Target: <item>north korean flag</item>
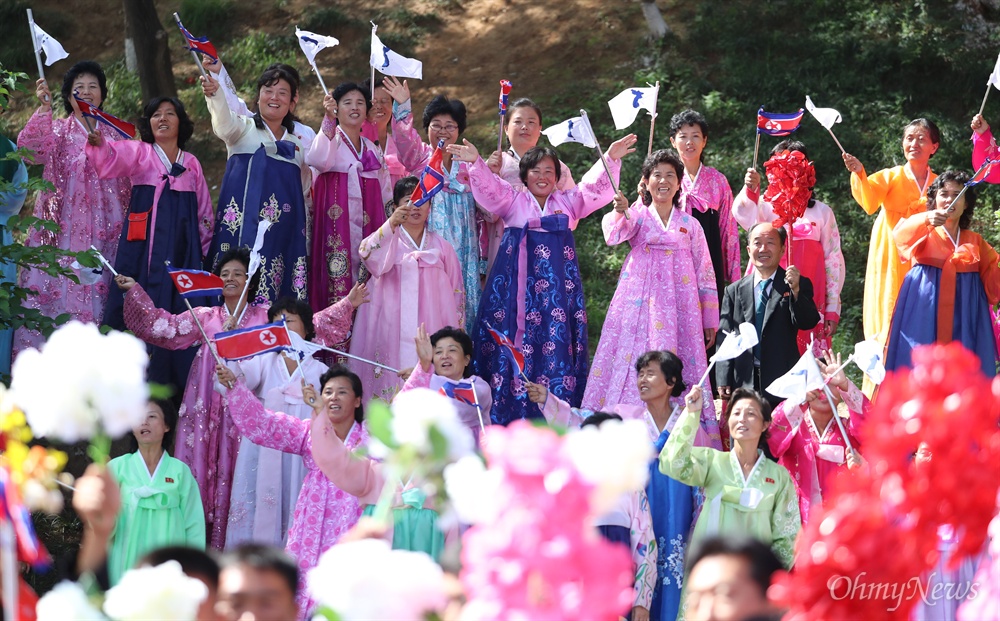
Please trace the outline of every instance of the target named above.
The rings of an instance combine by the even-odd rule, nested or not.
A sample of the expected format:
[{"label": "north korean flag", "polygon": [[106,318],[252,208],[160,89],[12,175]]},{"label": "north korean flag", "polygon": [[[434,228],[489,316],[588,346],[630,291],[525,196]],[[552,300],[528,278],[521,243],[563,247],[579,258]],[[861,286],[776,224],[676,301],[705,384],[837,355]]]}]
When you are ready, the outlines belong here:
[{"label": "north korean flag", "polygon": [[417,186],[411,196],[411,201],[413,205],[417,207],[421,206],[428,201],[444,187],[443,156],[443,152],[444,140],[440,140],[428,163],[421,175]]},{"label": "north korean flag", "polygon": [[205,271],[189,269],[180,269],[167,266],[168,272],[182,298],[222,295],[224,284],[220,277]]},{"label": "north korean flag", "polygon": [[761,107],[758,112],[757,117],[757,133],[778,137],[782,136],[786,136],[797,130],[804,115],[804,109],[800,109],[795,113],[768,113]]},{"label": "north korean flag", "polygon": [[207,37],[196,37],[189,32],[183,25],[178,17],[176,19],[178,26],[188,43],[188,49],[192,51],[198,52],[212,59],[213,61],[218,60],[218,53]]},{"label": "north korean flag", "polygon": [[473,384],[470,382],[461,382],[455,383],[447,382],[439,389],[439,393],[463,403],[475,406],[477,400]]},{"label": "north korean flag", "polygon": [[81,99],[73,93],[82,114],[95,119],[108,125],[117,131],[125,138],[134,139],[136,135],[136,127],[132,124],[118,118],[96,107]]},{"label": "north korean flag", "polygon": [[525,363],[524,355],[519,351],[511,340],[505,335],[497,331],[491,326],[487,325],[488,330],[495,342],[499,345],[506,348],[510,354],[521,375],[524,375]]},{"label": "north korean flag", "polygon": [[220,356],[228,360],[239,360],[252,357],[264,353],[284,350],[291,347],[291,341],[286,328],[284,319],[274,323],[217,333],[215,339],[217,351]]}]

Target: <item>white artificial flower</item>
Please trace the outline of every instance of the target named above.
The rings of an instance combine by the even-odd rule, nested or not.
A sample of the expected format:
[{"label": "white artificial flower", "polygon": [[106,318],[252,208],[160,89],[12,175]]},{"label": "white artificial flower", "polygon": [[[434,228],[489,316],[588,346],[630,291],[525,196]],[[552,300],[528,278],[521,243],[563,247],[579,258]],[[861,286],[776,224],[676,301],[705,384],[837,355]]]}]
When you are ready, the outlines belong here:
[{"label": "white artificial flower", "polygon": [[122,577],[118,584],[107,591],[103,608],[105,613],[116,621],[194,621],[200,604],[208,596],[208,589],[202,581],[184,574],[179,563],[174,560],[154,567],[146,566],[129,570]]},{"label": "white artificial flower", "polygon": [[359,541],[335,545],[321,556],[316,567],[309,571],[307,580],[310,594],[317,602],[332,609],[345,621],[388,619],[399,621],[421,621],[430,613],[441,613],[447,601],[443,571],[426,553],[392,549],[389,543],[381,539],[366,539]]},{"label": "white artificial flower", "polygon": [[568,434],[562,446],[565,455],[573,464],[584,480],[594,485],[595,489],[591,501],[593,511],[598,515],[612,509],[620,495],[642,489],[648,480],[649,461],[654,457],[645,424],[638,420],[619,421],[610,419],[599,426],[588,426]]},{"label": "white artificial flower", "polygon": [[131,335],[118,332],[102,335],[95,325],[72,321],[55,331],[40,351],[29,349],[21,352],[13,364],[11,389],[15,401],[23,410],[28,423],[37,437],[53,438],[69,443],[92,438],[101,428],[111,437],[123,436],[144,419],[148,389],[144,378],[148,358],[143,343]]},{"label": "white artificial flower", "polygon": [[475,443],[471,432],[458,416],[451,399],[433,391],[425,389],[418,389],[400,393],[394,399],[392,405],[392,425],[393,437],[399,445],[415,446],[419,453],[426,455],[432,452],[430,441],[430,428],[435,428],[448,442],[448,457],[452,460],[458,459],[473,452]]},{"label": "white artificial flower", "polygon": [[468,524],[488,524],[495,520],[500,511],[500,490],[503,474],[499,469],[487,470],[482,460],[477,455],[468,455],[445,467],[444,472],[445,487],[449,501],[462,522]]},{"label": "white artificial flower", "polygon": [[91,604],[82,588],[76,582],[62,581],[51,590],[40,598],[36,605],[37,621],[106,621],[105,617],[95,608]]}]

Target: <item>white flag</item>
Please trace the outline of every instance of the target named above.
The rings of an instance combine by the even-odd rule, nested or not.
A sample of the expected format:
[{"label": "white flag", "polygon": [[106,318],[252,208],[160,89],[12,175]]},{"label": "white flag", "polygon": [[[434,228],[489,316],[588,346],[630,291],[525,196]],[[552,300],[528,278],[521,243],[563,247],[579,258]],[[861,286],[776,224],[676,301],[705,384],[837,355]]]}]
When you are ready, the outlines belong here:
[{"label": "white flag", "polygon": [[306,340],[292,330],[287,330],[291,345],[289,350],[297,355],[301,362],[302,361],[320,351],[324,350],[323,346]]},{"label": "white flag", "polygon": [[811,350],[807,349],[800,359],[786,374],[776,379],[766,388],[766,392],[778,397],[786,399],[789,408],[802,403],[806,400],[806,393],[812,390],[822,389],[825,382]]},{"label": "white flag", "polygon": [[641,108],[655,114],[657,95],[657,88],[651,87],[649,88],[630,88],[623,91],[608,102],[616,128],[620,130],[625,128],[633,123]]},{"label": "white flag", "polygon": [[842,117],[838,111],[832,108],[817,108],[807,94],[806,101],[806,109],[816,120],[828,130],[832,129],[833,125],[842,121]]},{"label": "white flag", "polygon": [[76,271],[81,285],[93,285],[102,280],[103,274],[103,268],[91,268],[82,266],[78,261],[74,260],[70,267]]},{"label": "white flag", "polygon": [[993,71],[990,76],[988,80],[988,85],[992,85],[998,89],[1000,89],[1000,54],[999,54]]},{"label": "white flag", "polygon": [[711,360],[718,362],[719,361],[732,359],[751,349],[758,344],[758,337],[756,331],[755,326],[748,321],[739,325],[738,330],[727,334],[722,342],[717,349]]},{"label": "white flag", "polygon": [[594,149],[597,145],[597,140],[588,122],[581,116],[579,117],[574,117],[543,130],[542,132],[553,146],[558,146],[566,142],[574,142],[579,143]]},{"label": "white flag", "polygon": [[393,52],[389,47],[384,45],[376,34],[376,29],[373,25],[371,46],[370,65],[382,74],[398,77],[406,77],[418,79],[422,79],[422,61],[405,57]]},{"label": "white flag", "polygon": [[307,31],[300,30],[296,25],[296,34],[300,47],[306,56],[311,65],[315,65],[315,60],[316,56],[321,50],[339,45],[339,40],[333,37],[320,35]]},{"label": "white flag", "polygon": [[871,340],[856,343],[852,359],[857,365],[874,383],[879,384],[884,380],[886,373],[882,358],[883,354],[883,348],[881,344],[876,341]]},{"label": "white flag", "polygon": [[251,250],[251,257],[247,279],[247,283],[251,279],[260,267],[262,260],[260,255],[260,251],[263,245],[264,237],[271,225],[271,220],[263,219],[258,223],[258,227],[253,247]]},{"label": "white flag", "polygon": [[45,53],[45,65],[50,66],[60,60],[67,58],[69,55],[58,41],[47,33],[36,24],[32,22],[31,24],[37,44],[37,50]]}]

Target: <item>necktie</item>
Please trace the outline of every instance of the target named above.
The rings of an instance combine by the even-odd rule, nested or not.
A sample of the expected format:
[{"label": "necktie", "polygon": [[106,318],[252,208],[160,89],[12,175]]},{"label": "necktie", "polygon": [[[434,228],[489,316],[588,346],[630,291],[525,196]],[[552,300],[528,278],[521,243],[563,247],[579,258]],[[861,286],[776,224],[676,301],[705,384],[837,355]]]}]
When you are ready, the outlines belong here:
[{"label": "necktie", "polygon": [[[770,293],[769,289],[770,279],[759,282],[756,289],[755,326],[759,342],[762,333],[763,322],[766,308]],[[759,343],[754,348],[755,359],[760,360],[760,344]]]}]

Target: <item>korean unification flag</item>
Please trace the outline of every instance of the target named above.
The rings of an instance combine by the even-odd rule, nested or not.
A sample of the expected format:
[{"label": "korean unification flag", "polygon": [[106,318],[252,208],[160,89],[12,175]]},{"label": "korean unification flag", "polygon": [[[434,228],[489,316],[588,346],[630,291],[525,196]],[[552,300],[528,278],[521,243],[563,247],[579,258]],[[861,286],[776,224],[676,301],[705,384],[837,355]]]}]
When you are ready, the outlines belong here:
[{"label": "korean unification flag", "polygon": [[805,402],[807,392],[820,389],[826,384],[811,350],[807,349],[798,362],[784,375],[776,379],[766,388],[766,392],[778,397],[786,399],[789,408]]},{"label": "korean unification flag", "polygon": [[988,84],[992,85],[998,89],[1000,89],[1000,54],[998,54],[997,60],[995,65],[993,71],[988,79]]},{"label": "korean unification flag", "polygon": [[566,142],[574,142],[579,143],[594,149],[597,145],[597,141],[591,128],[589,122],[581,116],[571,118],[544,130],[542,132],[553,146],[558,146]]},{"label": "korean unification flag", "polygon": [[817,108],[811,99],[807,94],[805,103],[807,111],[823,126],[830,131],[834,124],[840,123],[843,120],[840,114],[836,109],[830,108]]},{"label": "korean unification flag", "polygon": [[616,128],[620,130],[630,126],[634,121],[640,110],[644,109],[655,115],[657,90],[654,86],[649,88],[630,88],[623,91],[608,102]]},{"label": "korean unification flag", "polygon": [[373,68],[385,75],[422,79],[422,61],[405,57],[393,52],[389,47],[384,45],[376,34],[373,26],[372,34],[370,64]]},{"label": "korean unification flag", "polygon": [[69,55],[58,40],[54,39],[36,24],[32,22],[31,26],[34,32],[38,47],[37,51],[45,52],[45,65],[50,66],[60,60],[67,58]]},{"label": "korean unification flag", "polygon": [[306,56],[310,64],[314,65],[317,54],[324,49],[334,47],[339,45],[339,40],[333,37],[321,35],[307,31],[300,30],[297,26],[295,32],[301,49]]}]

